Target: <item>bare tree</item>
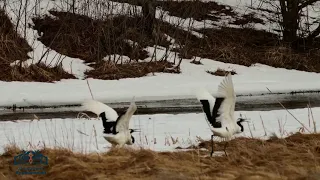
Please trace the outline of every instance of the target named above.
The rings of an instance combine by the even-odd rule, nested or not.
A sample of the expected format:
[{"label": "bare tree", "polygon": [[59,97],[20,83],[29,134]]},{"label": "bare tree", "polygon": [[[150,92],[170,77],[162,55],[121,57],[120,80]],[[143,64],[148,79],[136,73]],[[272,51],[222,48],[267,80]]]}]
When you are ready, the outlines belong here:
[{"label": "bare tree", "polygon": [[145,33],[146,33],[151,36],[152,36],[152,34],[155,22],[156,8],[155,0],[141,0],[142,7],[143,19],[143,25]]},{"label": "bare tree", "polygon": [[[280,12],[282,17],[282,21],[280,21],[280,25],[282,26],[283,30],[283,40],[288,43],[293,44],[298,43],[302,38],[298,36],[299,25],[300,19],[301,21],[302,11],[303,9],[313,5],[318,1],[320,1],[320,0],[279,0],[280,4]],[[305,37],[303,39],[304,40],[308,43],[312,42],[313,39],[320,34],[320,22],[319,24],[315,30],[311,32]]]}]

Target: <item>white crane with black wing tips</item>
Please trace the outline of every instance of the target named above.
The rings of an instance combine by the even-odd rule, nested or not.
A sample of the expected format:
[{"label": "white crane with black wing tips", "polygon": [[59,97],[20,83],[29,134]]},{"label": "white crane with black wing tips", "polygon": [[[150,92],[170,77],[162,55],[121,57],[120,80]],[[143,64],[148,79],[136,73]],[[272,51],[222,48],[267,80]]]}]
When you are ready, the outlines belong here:
[{"label": "white crane with black wing tips", "polygon": [[232,80],[231,73],[229,73],[220,84],[218,88],[218,97],[214,98],[207,90],[203,89],[197,92],[196,96],[202,105],[202,109],[205,114],[205,117],[213,134],[211,137],[212,148],[211,157],[213,153],[213,136],[217,136],[225,139],[226,141],[224,148],[224,151],[227,156],[226,149],[228,141],[232,139],[232,135],[240,133],[244,131],[242,123],[246,121],[246,120],[242,118],[234,119],[234,115],[235,107],[236,97]]},{"label": "white crane with black wing tips", "polygon": [[129,123],[131,118],[137,109],[137,107],[135,103],[133,97],[133,99],[128,109],[123,113],[119,115],[118,114],[115,110],[107,105],[95,100],[89,100],[82,103],[82,109],[88,111],[90,111],[102,118],[103,128],[104,126],[103,136],[106,140],[112,144],[112,146],[118,145],[121,147],[125,144],[132,145],[135,141],[134,137],[130,134],[134,132],[139,132],[135,129],[129,129]]}]

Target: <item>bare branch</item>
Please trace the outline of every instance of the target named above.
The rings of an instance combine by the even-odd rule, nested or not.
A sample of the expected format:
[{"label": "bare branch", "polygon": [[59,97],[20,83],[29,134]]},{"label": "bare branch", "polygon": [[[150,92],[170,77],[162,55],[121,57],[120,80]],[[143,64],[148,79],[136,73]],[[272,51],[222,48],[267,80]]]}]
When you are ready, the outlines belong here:
[{"label": "bare branch", "polygon": [[309,40],[313,39],[320,34],[320,22],[318,26],[314,31],[313,30],[307,38]]},{"label": "bare branch", "polygon": [[282,15],[285,15],[287,11],[286,9],[286,5],[285,0],[279,0],[280,2],[280,6]]},{"label": "bare branch", "polygon": [[320,0],[307,0],[303,1],[299,6],[298,9],[300,10],[310,5],[312,5],[316,2]]}]

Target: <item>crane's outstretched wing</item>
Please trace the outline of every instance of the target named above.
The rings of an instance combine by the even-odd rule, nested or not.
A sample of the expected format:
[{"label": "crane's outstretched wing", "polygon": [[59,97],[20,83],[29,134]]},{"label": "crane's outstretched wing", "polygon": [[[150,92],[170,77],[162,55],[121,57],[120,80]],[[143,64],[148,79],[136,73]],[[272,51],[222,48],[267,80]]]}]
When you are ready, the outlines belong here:
[{"label": "crane's outstretched wing", "polygon": [[137,109],[137,107],[134,101],[132,101],[129,107],[126,111],[125,113],[121,114],[118,118],[116,122],[116,126],[115,130],[116,132],[127,131],[129,130],[129,123],[132,116],[135,112]]},{"label": "crane's outstretched wing", "polygon": [[214,128],[219,128],[221,127],[221,123],[219,119],[216,118],[219,116],[218,112],[218,108],[219,108],[223,99],[219,98],[218,97],[215,101],[212,95],[206,90],[204,89],[202,89],[198,91],[196,95],[198,100],[199,100],[202,105],[202,109],[204,112],[206,116],[206,119],[209,125]]},{"label": "crane's outstretched wing", "polygon": [[87,100],[89,101],[85,101],[82,105],[82,109],[85,110],[90,111],[96,114],[103,119],[102,120],[102,121],[104,129],[103,133],[108,134],[109,134],[113,133],[115,129],[116,121],[118,118],[118,114],[114,109],[110,107],[105,104],[98,101],[92,100]]},{"label": "crane's outstretched wing", "polygon": [[116,121],[118,117],[118,115],[116,111],[112,108],[105,104],[95,100],[88,100],[83,103],[82,104],[82,109],[85,110],[90,111],[94,113],[103,119],[103,121]]},{"label": "crane's outstretched wing", "polygon": [[[220,120],[222,124],[226,124],[235,123],[234,114],[235,109],[236,95],[235,95],[233,83],[231,73],[229,73],[220,84],[218,88],[218,96],[220,97],[215,100],[218,101],[218,99],[221,99],[221,103],[220,107],[217,108],[217,114],[219,114],[220,115],[216,118]],[[214,110],[215,112],[215,107]]]}]

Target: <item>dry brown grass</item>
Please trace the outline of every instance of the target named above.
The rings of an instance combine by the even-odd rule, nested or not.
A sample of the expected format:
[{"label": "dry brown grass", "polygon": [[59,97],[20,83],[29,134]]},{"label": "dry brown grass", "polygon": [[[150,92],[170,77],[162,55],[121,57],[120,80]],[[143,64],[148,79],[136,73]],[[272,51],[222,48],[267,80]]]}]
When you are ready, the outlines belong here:
[{"label": "dry brown grass", "polygon": [[25,61],[25,60],[29,59],[28,52],[30,52],[32,49],[24,39],[18,35],[13,24],[3,10],[0,10],[0,62],[1,64],[0,68],[1,72],[0,76],[0,80],[5,81],[30,81],[51,82],[63,79],[75,78],[74,76],[64,71],[60,64],[49,66],[43,63],[35,64],[28,67],[23,67],[22,64],[18,65],[11,66],[9,65],[17,60]]},{"label": "dry brown grass", "polygon": [[212,75],[219,76],[225,76],[229,73],[231,73],[231,75],[233,75],[237,74],[234,70],[230,71],[227,71],[223,69],[218,68],[217,70],[213,72],[214,71],[208,71],[210,70],[206,71],[206,72]]},{"label": "dry brown grass", "polygon": [[162,72],[166,72],[165,69],[173,67],[174,64],[167,61],[163,61],[141,62],[134,62],[122,64],[116,64],[112,62],[108,61],[106,62],[102,62],[94,65],[93,64],[94,70],[87,71],[84,73],[88,76],[86,77],[91,77],[101,79],[111,80],[125,78],[132,78],[141,77],[146,75],[150,73]]},{"label": "dry brown grass", "polygon": [[[33,19],[35,25],[34,29],[43,34],[39,40],[46,45],[60,53],[68,56],[82,59],[88,63],[95,62],[89,66],[94,68],[84,73],[89,77],[108,80],[126,78],[142,77],[151,72],[166,72],[165,69],[172,67],[172,63],[166,61],[156,62],[138,62],[138,60],[149,57],[148,52],[142,49],[148,46],[159,45],[166,47],[170,44],[163,35],[162,33],[155,34],[151,37],[145,33],[141,24],[143,20],[140,16],[129,17],[121,15],[105,20],[95,20],[86,16],[65,12],[50,11],[51,14],[58,18],[53,18],[49,16]],[[130,58],[129,63],[116,64],[116,60],[112,59],[107,62],[102,59],[108,55],[113,55],[115,54],[124,55]],[[128,40],[136,42],[136,45],[131,45]]]},{"label": "dry brown grass", "polygon": [[4,11],[4,10],[0,9],[0,23],[1,21],[0,28],[0,60],[1,64],[5,64],[7,65],[17,60],[26,60],[30,57],[26,54],[32,50],[32,49],[28,44],[25,39],[22,38],[16,33],[15,28],[11,21],[8,17]]},{"label": "dry brown grass", "polygon": [[[217,15],[223,14],[231,16],[235,16],[237,13],[233,11],[233,9],[229,6],[217,3],[212,1],[208,2],[204,2],[196,0],[197,1],[181,1],[168,0],[164,1],[155,1],[155,5],[160,8],[164,10],[169,12],[169,15],[184,18],[194,18],[194,19],[199,21],[207,19],[214,21],[217,21],[221,18]],[[138,0],[113,0],[111,1],[122,3],[130,3],[128,4],[134,5],[141,6],[143,2],[144,1]]]},{"label": "dry brown grass", "polygon": [[185,19],[186,18],[192,18],[199,21],[207,19],[208,20],[218,21],[220,19],[218,15],[223,14],[231,16],[235,16],[236,14],[230,6],[219,4],[215,2],[211,1],[210,2],[194,1],[175,1],[170,0],[166,1],[157,1],[157,5],[160,7],[164,10],[169,12],[169,15],[180,17]]},{"label": "dry brown grass", "polygon": [[[205,35],[204,38],[200,38],[180,28],[157,19],[155,25],[155,29],[152,37],[145,33],[142,24],[143,19],[138,15],[130,16],[123,15],[104,20],[94,20],[85,16],[67,12],[50,11],[51,14],[58,18],[53,18],[49,16],[33,19],[35,25],[34,29],[43,34],[40,39],[44,44],[62,54],[72,57],[80,58],[88,62],[95,62],[95,65],[90,65],[95,69],[86,73],[89,77],[105,79],[117,79],[129,77],[133,77],[136,68],[125,65],[128,72],[121,73],[122,65],[113,66],[101,61],[104,56],[115,54],[128,56],[134,62],[138,59],[144,59],[149,56],[144,48],[148,46],[158,45],[168,47],[170,44],[163,35],[166,34],[175,39],[176,43],[180,45],[180,48],[173,49],[181,57],[190,59],[195,56],[199,57],[212,59],[223,62],[251,66],[252,64],[259,63],[281,68],[294,69],[313,72],[320,72],[320,52],[316,49],[303,52],[297,52],[281,44],[278,36],[272,33],[248,28],[240,28],[242,29],[224,27],[220,29],[201,29],[196,31]],[[230,24],[244,25],[248,23],[259,23],[264,24],[264,22],[253,14],[238,15],[229,7],[212,2],[205,3],[198,1],[157,1],[156,5],[167,11],[172,15],[184,18],[193,18],[199,20],[208,19],[213,14],[224,13],[236,17],[236,20]],[[141,1],[137,0],[115,0],[118,2],[141,5]],[[134,46],[130,45],[126,40],[128,39],[138,43]],[[109,73],[120,73],[117,76]],[[136,77],[141,77],[139,72]],[[149,69],[156,69],[151,67],[152,62]]]},{"label": "dry brown grass", "polygon": [[[156,44],[159,44],[163,46],[169,46],[168,42],[159,36],[154,38],[150,37],[145,33],[143,33],[143,26],[141,28],[142,18],[137,16],[132,17],[121,15],[105,20],[95,20],[83,15],[81,15],[65,12],[49,11],[55,18],[48,16],[37,18],[33,18],[34,25],[34,29],[43,34],[39,40],[47,46],[50,47],[60,53],[68,56],[82,59],[89,63],[90,62],[100,62],[105,56],[115,54],[123,55],[127,56],[133,60],[144,59],[148,57],[148,53],[142,48]],[[131,40],[138,43],[134,47],[125,40]],[[156,43],[154,39],[158,40]]]},{"label": "dry brown grass", "polygon": [[195,37],[189,39],[190,42],[186,44],[185,49],[189,49],[187,57],[196,56],[204,58],[214,59],[218,61],[249,66],[253,64],[258,63],[269,65],[269,66],[313,72],[320,72],[320,61],[317,60],[320,58],[320,51],[317,49],[311,50],[307,52],[299,52],[295,51],[290,48],[283,46],[279,43],[279,38],[274,34],[263,31],[246,28],[241,29],[231,28],[222,28],[220,29],[203,29],[198,31],[202,33],[208,37],[204,39],[200,39]]},{"label": "dry brown grass", "polygon": [[[184,152],[162,152],[160,153],[146,150],[115,149],[99,155],[94,153],[87,155],[76,153],[63,149],[48,149],[42,150],[42,153],[49,158],[49,165],[47,169],[47,175],[41,175],[35,176],[27,175],[19,176],[15,174],[13,163],[13,157],[19,153],[18,149],[12,148],[8,148],[6,153],[0,157],[1,164],[0,169],[0,173],[1,179],[104,179],[173,179],[212,179],[265,180],[288,179],[315,180],[320,178],[320,134],[313,134],[307,135],[295,134],[285,139],[274,139],[266,141],[254,139],[242,138],[238,138],[231,141],[227,150],[228,157],[223,156],[219,157],[202,157],[202,155],[207,155],[210,153],[195,150]],[[221,150],[223,147],[223,143],[215,143],[216,150]],[[199,147],[210,147],[210,142],[202,142]]]},{"label": "dry brown grass", "polygon": [[40,82],[51,82],[58,81],[62,79],[75,79],[76,77],[64,71],[61,64],[56,65],[52,66],[49,66],[43,63],[38,63],[40,64],[31,64],[30,66],[26,67],[22,67],[18,65],[13,66],[11,67],[3,68],[2,71],[3,72],[0,76],[0,79],[4,81],[16,81],[33,82],[31,81]]}]

